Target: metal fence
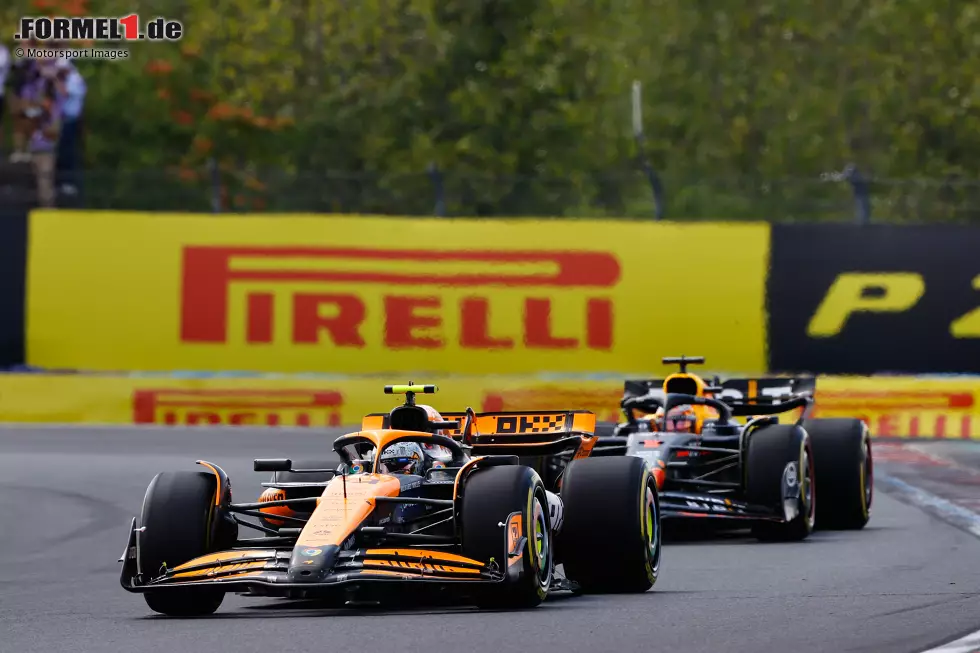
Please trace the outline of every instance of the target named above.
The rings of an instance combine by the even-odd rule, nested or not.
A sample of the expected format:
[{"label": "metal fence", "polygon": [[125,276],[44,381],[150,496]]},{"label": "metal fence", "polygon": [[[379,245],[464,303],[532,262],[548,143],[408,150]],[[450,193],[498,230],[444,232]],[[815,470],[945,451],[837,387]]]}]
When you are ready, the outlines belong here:
[{"label": "metal fence", "polygon": [[454,217],[614,218],[659,220],[762,220],[776,222],[937,223],[980,221],[980,181],[952,179],[867,179],[852,167],[811,178],[762,179],[752,178],[682,177],[642,170],[592,171],[561,178],[526,176],[507,177],[431,169],[412,174],[379,174],[341,171],[295,172],[276,170],[238,172],[214,168],[191,171],[129,170],[86,170],[82,196],[64,199],[64,205],[90,209],[231,213],[340,213]]}]

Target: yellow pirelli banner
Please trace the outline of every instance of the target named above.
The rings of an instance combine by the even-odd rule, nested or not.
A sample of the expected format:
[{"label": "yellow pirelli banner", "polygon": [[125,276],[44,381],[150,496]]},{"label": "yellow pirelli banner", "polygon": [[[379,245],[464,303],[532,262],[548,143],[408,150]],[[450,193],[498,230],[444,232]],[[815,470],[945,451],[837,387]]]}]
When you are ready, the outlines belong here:
[{"label": "yellow pirelli banner", "polygon": [[[12,423],[198,426],[332,427],[357,425],[365,414],[393,409],[399,398],[383,394],[384,379],[313,380],[290,378],[213,378],[209,379],[137,378],[112,376],[0,374],[0,422]],[[980,380],[873,379],[824,377],[817,380],[816,417],[855,417],[865,420],[876,437],[980,439]],[[594,411],[601,421],[620,421],[619,403],[623,389],[622,382],[578,380],[547,381],[515,376],[483,377],[452,377],[430,376],[417,381],[439,384],[439,393],[421,400],[449,413],[471,407],[478,411],[581,409]],[[784,416],[792,420],[797,413]]]},{"label": "yellow pirelli banner", "polygon": [[31,215],[27,299],[26,362],[39,367],[102,371],[224,371],[361,374],[418,372],[469,375],[569,372],[663,373],[662,355],[703,355],[714,369],[754,375],[766,371],[765,283],[770,232],[766,224],[687,224],[570,220],[485,220],[275,215],[261,217],[99,212],[41,211]]},{"label": "yellow pirelli banner", "polygon": [[[358,425],[364,415],[392,409],[404,398],[383,394],[384,380],[363,378],[329,381],[288,378],[214,378],[206,379],[140,378],[94,375],[0,374],[0,423],[53,423],[118,425],[322,427]],[[529,410],[537,406],[573,407],[595,411],[600,419],[617,420],[622,383],[592,381],[560,382],[530,381],[521,377],[437,378],[427,377],[418,383],[437,381],[439,393],[418,399],[448,413],[471,407],[478,411]]]}]

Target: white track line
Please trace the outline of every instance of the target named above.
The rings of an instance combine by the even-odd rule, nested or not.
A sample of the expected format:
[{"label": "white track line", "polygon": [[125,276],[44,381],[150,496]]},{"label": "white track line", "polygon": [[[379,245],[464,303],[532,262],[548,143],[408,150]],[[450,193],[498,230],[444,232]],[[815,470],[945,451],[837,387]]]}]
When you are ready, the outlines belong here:
[{"label": "white track line", "polygon": [[942,519],[955,525],[977,537],[980,538],[980,515],[966,508],[956,504],[890,475],[876,474],[876,481],[882,482],[885,487],[895,491],[912,504]]},{"label": "white track line", "polygon": [[[898,492],[906,500],[927,512],[957,526],[980,539],[980,515],[940,497],[892,476],[880,474],[876,474],[876,480],[883,481],[886,487]],[[923,653],[980,653],[980,629],[954,641],[920,652]]]},{"label": "white track line", "polygon": [[977,631],[957,640],[922,652],[923,653],[976,653],[980,652],[980,631]]}]

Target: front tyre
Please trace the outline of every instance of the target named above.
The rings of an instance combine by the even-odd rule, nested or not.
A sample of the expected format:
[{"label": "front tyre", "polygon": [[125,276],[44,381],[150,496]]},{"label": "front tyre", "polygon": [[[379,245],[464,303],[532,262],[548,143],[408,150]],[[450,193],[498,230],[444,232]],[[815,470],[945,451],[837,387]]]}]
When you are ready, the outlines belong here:
[{"label": "front tyre", "polygon": [[861,420],[845,418],[808,420],[804,422],[804,427],[810,435],[814,456],[816,479],[821,490],[820,501],[816,516],[816,524],[819,529],[862,530],[869,520],[873,495],[873,463],[871,439],[867,426]]},{"label": "front tyre", "polygon": [[746,493],[749,503],[767,507],[780,516],[789,516],[784,522],[760,522],[753,527],[753,534],[759,539],[765,541],[799,541],[807,538],[814,529],[816,500],[814,467],[811,441],[805,429],[795,425],[769,425],[760,428],[750,434],[747,448],[745,468],[746,478]]},{"label": "front tyre", "polygon": [[[515,465],[477,469],[465,482],[462,503],[462,541],[463,555],[486,563],[492,559],[507,577],[504,581],[485,588],[474,597],[476,604],[483,608],[527,608],[537,606],[546,598],[551,585],[553,569],[553,551],[548,499],[540,477],[529,467]],[[522,537],[523,543],[519,556],[510,556],[510,550],[521,545]]]},{"label": "front tyre", "polygon": [[655,480],[644,460],[634,456],[579,459],[570,463],[562,479],[561,496],[564,507],[564,521],[558,543],[566,576],[577,583],[586,593],[643,593],[655,584],[659,573],[662,543],[659,497]]},{"label": "front tyre", "polygon": [[[214,513],[217,484],[213,473],[180,471],[159,474],[150,482],[144,500],[139,524],[144,530],[138,534],[139,540],[138,551],[140,568],[145,576],[151,579],[162,574],[164,566],[171,569],[190,560],[217,550],[221,543],[211,542],[210,537]],[[151,610],[169,616],[202,616],[214,613],[223,602],[224,592],[208,588],[168,588],[144,593],[144,599]]]}]

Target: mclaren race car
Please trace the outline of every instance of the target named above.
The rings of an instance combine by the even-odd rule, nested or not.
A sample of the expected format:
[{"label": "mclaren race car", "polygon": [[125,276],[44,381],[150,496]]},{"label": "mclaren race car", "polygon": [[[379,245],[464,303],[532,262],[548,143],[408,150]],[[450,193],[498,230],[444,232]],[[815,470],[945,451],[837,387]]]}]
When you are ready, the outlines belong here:
[{"label": "mclaren race car", "polygon": [[[602,436],[593,455],[642,457],[653,467],[660,495],[665,526],[683,519],[714,520],[716,526],[750,526],[755,536],[763,540],[803,540],[816,528],[830,529],[862,529],[869,520],[873,493],[873,466],[872,447],[867,426],[859,419],[810,419],[814,402],[815,380],[811,378],[713,379],[710,383],[686,370],[688,365],[705,363],[703,357],[664,357],[664,364],[680,364],[680,371],[663,379],[626,381],[621,406],[627,421],[619,424],[602,424],[597,429]],[[799,418],[782,424],[777,416],[799,410]]]},{"label": "mclaren race car", "polygon": [[[659,574],[661,546],[659,501],[652,470],[638,457],[590,458],[595,441],[595,415],[587,411],[550,411],[529,413],[440,413],[415,401],[416,393],[435,393],[435,385],[386,386],[387,394],[406,394],[406,402],[387,413],[366,415],[361,430],[336,438],[332,448],[341,460],[338,468],[296,469],[289,459],[255,459],[254,470],[274,474],[257,502],[233,503],[228,475],[214,463],[197,461],[205,470],[160,473],[150,482],[138,520],[134,517],[122,562],[121,583],[126,590],[142,594],[152,611],[175,616],[207,615],[217,610],[227,592],[291,598],[316,598],[336,605],[423,596],[427,590],[461,603],[487,607],[526,607],[538,605],[552,589],[582,592],[647,592]],[[243,523],[264,533],[262,537],[241,539],[238,528]],[[240,516],[259,517],[259,522],[243,521]],[[555,572],[563,564],[564,579]]]}]

